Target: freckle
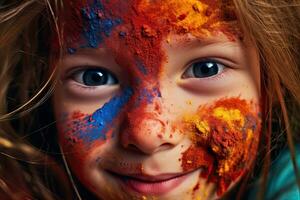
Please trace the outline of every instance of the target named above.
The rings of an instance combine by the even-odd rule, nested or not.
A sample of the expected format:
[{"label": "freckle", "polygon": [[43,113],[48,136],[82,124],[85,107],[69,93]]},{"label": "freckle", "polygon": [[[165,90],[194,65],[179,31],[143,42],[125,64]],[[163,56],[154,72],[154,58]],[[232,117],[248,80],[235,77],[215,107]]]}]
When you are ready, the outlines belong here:
[{"label": "freckle", "polygon": [[180,158],[178,160],[180,163],[182,159]]},{"label": "freckle", "polygon": [[160,134],[158,134],[158,138],[162,139],[164,137]]}]

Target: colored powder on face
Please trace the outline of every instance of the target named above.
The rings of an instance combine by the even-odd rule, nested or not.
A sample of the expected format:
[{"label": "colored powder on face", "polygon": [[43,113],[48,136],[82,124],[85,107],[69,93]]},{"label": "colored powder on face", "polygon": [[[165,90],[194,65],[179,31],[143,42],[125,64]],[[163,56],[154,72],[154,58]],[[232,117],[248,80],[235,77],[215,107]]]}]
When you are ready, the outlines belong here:
[{"label": "colored powder on face", "polygon": [[[94,3],[88,7],[82,8],[83,26],[84,26],[83,33],[85,40],[88,42],[87,47],[96,48],[97,48],[99,44],[103,41],[103,36],[109,37],[113,28],[121,23],[121,19],[115,19],[105,18],[105,14],[103,11],[103,7],[99,0],[94,0]],[[85,44],[83,47],[86,47]]]},{"label": "colored powder on face", "polygon": [[147,71],[146,67],[141,63],[137,63],[136,65],[140,71],[141,73],[142,71],[143,75],[147,75],[148,72]]},{"label": "colored powder on face", "polygon": [[[140,83],[132,81],[130,83],[134,90],[134,94],[131,105],[139,105],[139,113],[135,109],[136,118],[141,117],[148,104],[154,103],[153,99],[161,96],[152,92],[153,88],[160,88],[159,77],[162,70],[162,64],[166,61],[166,57],[162,47],[162,43],[171,33],[184,34],[189,33],[197,37],[204,37],[220,30],[229,35],[235,38],[235,33],[231,33],[224,31],[228,24],[221,16],[222,1],[217,1],[213,4],[204,3],[200,1],[191,0],[183,1],[172,0],[166,1],[128,0],[130,1],[110,0],[112,1],[102,3],[105,9],[110,11],[109,18],[115,18],[122,19],[122,24],[115,29],[110,37],[105,39],[105,45],[114,52],[117,63],[122,67],[125,67],[131,77],[139,77]],[[131,120],[135,121],[133,116],[131,114]],[[207,15],[209,9],[212,14]],[[122,38],[119,37],[122,32]]]},{"label": "colored powder on face", "polygon": [[149,104],[153,103],[154,98],[158,98],[157,97],[161,98],[161,96],[160,92],[158,88],[154,88],[150,89],[144,88],[140,93],[138,100],[137,105],[141,102],[147,102]]},{"label": "colored powder on face", "polygon": [[[187,0],[183,1],[173,0],[154,2],[146,0],[142,0],[139,5],[139,9],[146,15],[153,19],[157,19],[157,20],[169,25],[172,31],[176,33],[189,33],[197,37],[209,36],[215,31],[221,31],[227,34],[231,31],[235,34],[239,33],[238,27],[230,26],[237,22],[236,16],[234,12],[234,7],[231,1],[220,1],[216,0],[212,1],[198,0]],[[229,25],[225,29],[225,24]]]},{"label": "colored powder on face", "polygon": [[[64,5],[69,9],[63,9],[59,14],[61,26],[64,27],[63,35],[63,39],[65,40],[68,49],[87,48],[97,48],[102,43],[104,38],[110,36],[113,29],[117,26],[121,24],[121,19],[111,18],[107,17],[102,4],[100,0],[80,1],[74,1],[64,0]],[[72,54],[76,51],[67,51]]]},{"label": "colored powder on face", "polygon": [[103,107],[94,112],[92,115],[88,115],[78,114],[78,112],[73,113],[71,117],[72,117],[71,124],[69,125],[70,129],[64,131],[66,136],[78,140],[82,140],[86,146],[92,145],[93,141],[99,140],[107,140],[106,135],[110,130],[112,124],[126,104],[129,100],[132,95],[132,89],[127,88],[121,94],[117,96],[112,98],[109,102],[103,105]]},{"label": "colored powder on face", "polygon": [[93,141],[99,138],[99,132],[101,133],[106,126],[111,123],[116,118],[120,111],[128,102],[133,93],[131,88],[128,88],[124,90],[124,91],[121,95],[113,98],[101,108],[94,113],[91,117],[90,119],[92,124],[96,127],[98,127],[90,132],[89,133],[89,138]]},{"label": "colored powder on face", "polygon": [[[256,156],[257,149],[260,132],[261,121],[259,115],[259,108],[251,102],[237,98],[229,98],[227,99],[218,100],[210,106],[200,106],[196,114],[185,116],[183,121],[184,121],[185,132],[189,135],[194,144],[193,148],[189,149],[183,153],[182,161],[182,169],[188,171],[200,167],[212,169],[210,172],[201,174],[209,180],[216,183],[218,187],[217,195],[222,195],[227,189],[231,183],[239,177],[246,173]],[[203,164],[204,160],[195,160],[189,169],[186,160],[190,159],[191,155],[197,155],[195,154],[206,155],[211,158],[209,163]]]},{"label": "colored powder on face", "polygon": [[211,173],[213,160],[212,156],[206,153],[206,150],[201,147],[197,147],[193,146],[187,150],[185,151],[181,161],[182,163],[182,167],[184,171],[191,171],[201,166],[205,172],[203,173],[209,174]]}]

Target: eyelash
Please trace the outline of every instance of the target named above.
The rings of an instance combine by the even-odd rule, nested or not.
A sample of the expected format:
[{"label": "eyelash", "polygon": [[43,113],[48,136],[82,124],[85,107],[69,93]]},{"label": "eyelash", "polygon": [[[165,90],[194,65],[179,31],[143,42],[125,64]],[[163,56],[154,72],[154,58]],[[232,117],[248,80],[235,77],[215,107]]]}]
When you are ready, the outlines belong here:
[{"label": "eyelash", "polygon": [[[202,60],[197,60],[190,63],[184,72],[181,77],[183,79],[187,79],[192,78],[197,79],[208,80],[212,80],[222,78],[219,76],[222,76],[224,72],[226,72],[228,68],[228,66],[217,60],[211,59],[200,59]],[[196,77],[194,73],[195,73],[195,70],[196,64],[201,64],[197,66],[199,67],[203,67],[203,64],[213,64],[208,67],[208,70],[211,70],[213,66],[214,67],[218,67],[216,74],[214,74],[202,77]],[[202,69],[201,71],[203,72]],[[208,71],[207,73],[209,73]]]},{"label": "eyelash", "polygon": [[[106,69],[98,67],[96,67],[90,66],[92,67],[87,66],[86,68],[82,69],[72,70],[74,71],[70,73],[69,78],[78,83],[82,88],[89,89],[96,89],[96,87],[108,85],[115,85],[119,83],[118,79],[116,77],[113,73]],[[92,77],[85,77],[85,74],[86,76],[90,75]],[[96,83],[90,83],[94,81]],[[88,75],[87,73],[91,72]]]}]

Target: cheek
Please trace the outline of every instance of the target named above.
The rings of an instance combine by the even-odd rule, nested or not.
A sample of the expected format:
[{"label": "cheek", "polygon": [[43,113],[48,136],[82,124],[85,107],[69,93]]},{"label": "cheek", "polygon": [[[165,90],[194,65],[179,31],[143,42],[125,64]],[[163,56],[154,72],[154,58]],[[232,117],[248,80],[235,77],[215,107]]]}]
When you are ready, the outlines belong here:
[{"label": "cheek", "polygon": [[63,114],[57,111],[57,119],[61,119],[57,124],[59,135],[59,142],[63,150],[65,155],[73,170],[77,173],[81,173],[85,170],[83,168],[88,165],[88,161],[89,157],[95,149],[103,148],[103,146],[107,141],[111,139],[115,133],[116,127],[114,126],[117,122],[132,93],[130,89],[124,89],[121,93],[112,98],[100,108],[91,114],[85,114],[80,111],[77,111],[75,106],[73,111]]},{"label": "cheek", "polygon": [[182,154],[182,167],[185,172],[200,167],[204,169],[201,175],[208,180],[217,184],[218,188],[218,196],[226,192],[231,183],[237,180],[249,170],[256,156],[261,127],[260,112],[259,106],[251,102],[237,98],[221,99],[210,106],[200,106],[196,114],[184,116],[183,125],[185,131],[193,142],[193,144],[187,151]]}]

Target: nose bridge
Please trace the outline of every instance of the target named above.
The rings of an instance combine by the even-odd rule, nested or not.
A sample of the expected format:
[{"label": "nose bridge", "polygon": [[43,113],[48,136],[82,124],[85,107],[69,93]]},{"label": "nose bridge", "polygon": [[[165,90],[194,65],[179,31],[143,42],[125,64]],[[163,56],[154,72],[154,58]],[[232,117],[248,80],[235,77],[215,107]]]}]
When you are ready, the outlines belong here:
[{"label": "nose bridge", "polygon": [[133,147],[144,153],[149,154],[163,149],[172,147],[178,143],[178,138],[174,137],[170,137],[170,130],[171,130],[167,111],[164,108],[164,103],[159,90],[156,87],[151,89],[144,89],[140,90],[134,102],[125,115],[121,132],[121,141],[122,145],[126,148],[131,148]]}]

